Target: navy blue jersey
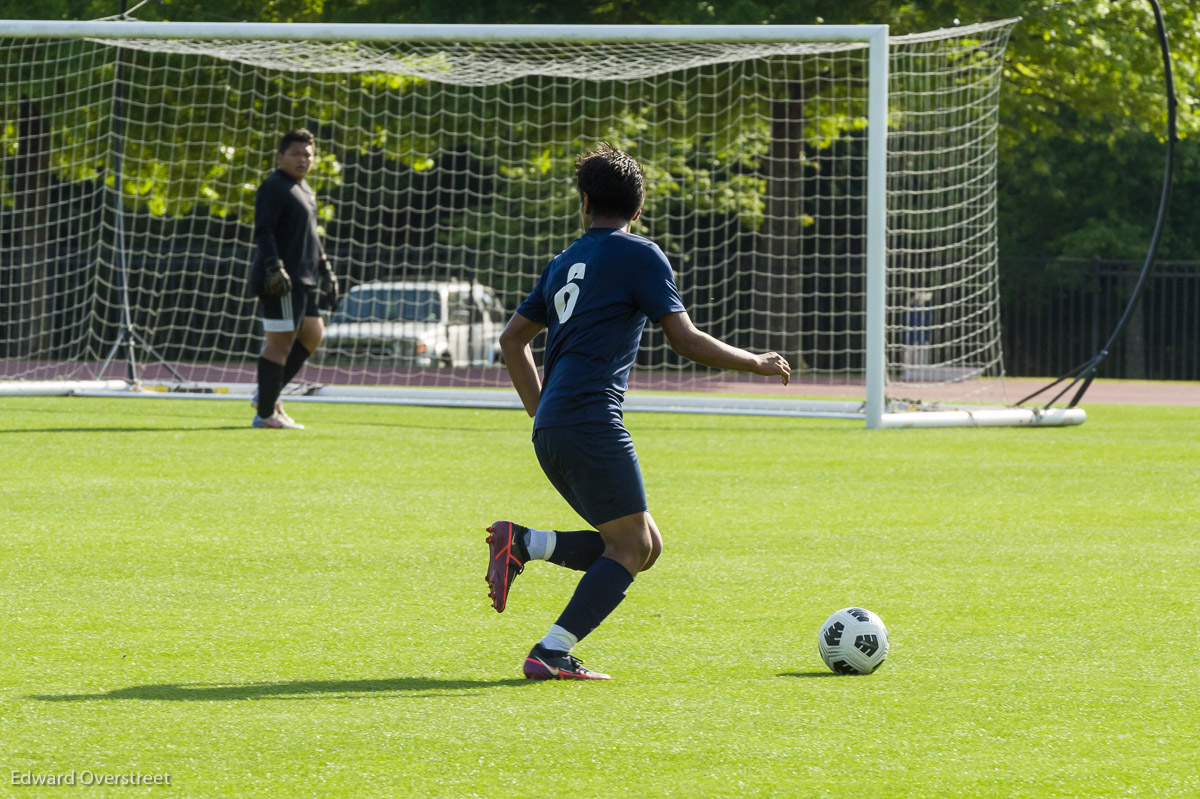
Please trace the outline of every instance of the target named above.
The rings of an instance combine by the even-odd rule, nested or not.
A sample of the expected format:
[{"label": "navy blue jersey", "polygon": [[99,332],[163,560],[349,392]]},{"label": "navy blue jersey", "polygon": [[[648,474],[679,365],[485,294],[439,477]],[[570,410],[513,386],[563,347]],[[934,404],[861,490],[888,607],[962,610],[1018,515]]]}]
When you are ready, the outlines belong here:
[{"label": "navy blue jersey", "polygon": [[643,237],[610,228],[589,230],[549,263],[529,296],[516,311],[524,317],[547,326],[544,380],[533,429],[596,421],[621,423],[623,399],[646,321],[684,310],[668,261],[656,244]]}]

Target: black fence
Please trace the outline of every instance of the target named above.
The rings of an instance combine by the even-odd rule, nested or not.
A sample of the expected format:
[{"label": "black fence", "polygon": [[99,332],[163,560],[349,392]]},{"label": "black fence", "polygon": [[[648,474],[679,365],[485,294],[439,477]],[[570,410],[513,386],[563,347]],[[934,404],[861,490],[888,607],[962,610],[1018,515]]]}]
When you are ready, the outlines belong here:
[{"label": "black fence", "polygon": [[[1001,316],[1006,374],[1014,376],[1057,377],[1092,358],[1107,343],[1129,301],[1142,267],[1142,261],[1087,259],[1002,259],[1000,263],[1001,287]],[[1096,374],[1107,378],[1165,380],[1200,380],[1200,261],[1164,261],[1155,263],[1142,297],[1120,338],[1116,342]]]},{"label": "black fence", "polygon": [[[1091,359],[1108,341],[1133,291],[1143,263],[1139,261],[1067,259],[1001,259],[1001,322],[1006,373],[1013,376],[1056,377]],[[129,290],[135,329],[153,332],[153,344],[167,360],[195,359],[197,352],[256,353],[259,339],[253,316],[253,299],[245,295],[243,280],[244,265],[230,253],[172,251],[153,257],[131,257]],[[96,281],[77,255],[55,259],[39,304],[16,279],[21,265],[0,257],[0,261],[0,359],[35,357],[69,361],[106,354],[120,333],[119,278],[110,264]],[[1134,314],[1097,373],[1102,378],[1200,381],[1200,261],[1157,262]],[[511,291],[503,299],[510,310],[520,297]],[[95,291],[100,302],[93,307],[86,299]],[[169,296],[184,298],[177,302],[163,302]],[[46,329],[41,336],[33,328],[39,325]]]}]

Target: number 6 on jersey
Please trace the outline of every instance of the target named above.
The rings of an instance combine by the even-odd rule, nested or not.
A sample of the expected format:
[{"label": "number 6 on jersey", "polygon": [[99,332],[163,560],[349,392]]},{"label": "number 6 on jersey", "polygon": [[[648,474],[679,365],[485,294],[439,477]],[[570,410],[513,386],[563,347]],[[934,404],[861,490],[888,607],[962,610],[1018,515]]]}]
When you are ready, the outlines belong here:
[{"label": "number 6 on jersey", "polygon": [[580,262],[572,265],[568,272],[567,282],[554,296],[554,302],[559,324],[565,324],[573,313],[581,287],[573,281],[584,279],[586,267],[585,263]]}]

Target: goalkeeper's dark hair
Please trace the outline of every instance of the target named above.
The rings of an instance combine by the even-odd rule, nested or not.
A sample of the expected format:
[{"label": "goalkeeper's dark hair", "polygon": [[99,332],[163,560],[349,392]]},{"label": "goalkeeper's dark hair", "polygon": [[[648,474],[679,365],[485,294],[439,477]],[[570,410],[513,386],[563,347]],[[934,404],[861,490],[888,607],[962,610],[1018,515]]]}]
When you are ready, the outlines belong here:
[{"label": "goalkeeper's dark hair", "polygon": [[575,164],[578,190],[588,195],[593,215],[614,215],[629,220],[633,219],[644,203],[645,195],[645,176],[641,165],[631,156],[607,142],[603,142],[594,148],[576,158]]},{"label": "goalkeeper's dark hair", "polygon": [[305,128],[291,130],[284,134],[279,143],[278,152],[285,153],[292,144],[298,142],[313,146],[315,151],[316,144],[314,135]]}]

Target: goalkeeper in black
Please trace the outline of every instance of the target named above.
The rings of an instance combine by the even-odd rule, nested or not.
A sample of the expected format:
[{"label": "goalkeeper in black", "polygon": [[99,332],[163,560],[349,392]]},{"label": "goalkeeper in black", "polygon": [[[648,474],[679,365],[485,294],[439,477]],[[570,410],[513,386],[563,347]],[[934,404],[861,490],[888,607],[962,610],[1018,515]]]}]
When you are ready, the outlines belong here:
[{"label": "goalkeeper in black", "polygon": [[253,428],[304,429],[287,415],[278,399],[284,387],[298,374],[308,357],[319,347],[325,330],[319,311],[336,306],[339,284],[322,246],[317,225],[317,201],[305,178],[315,163],[315,139],[309,131],[300,129],[287,132],[281,139],[276,157],[278,167],[260,186],[256,195],[254,233],[256,253],[249,275],[249,288],[258,298],[265,339],[257,367],[256,413]]}]

